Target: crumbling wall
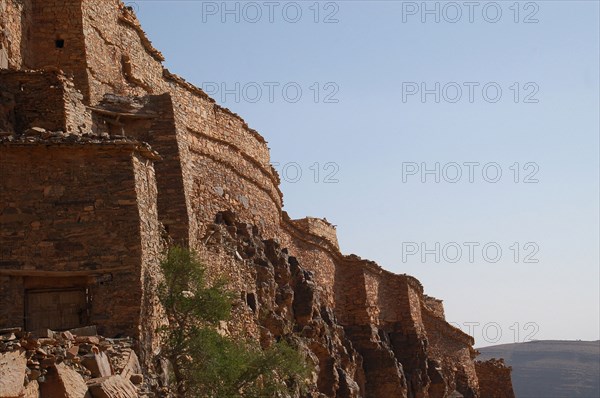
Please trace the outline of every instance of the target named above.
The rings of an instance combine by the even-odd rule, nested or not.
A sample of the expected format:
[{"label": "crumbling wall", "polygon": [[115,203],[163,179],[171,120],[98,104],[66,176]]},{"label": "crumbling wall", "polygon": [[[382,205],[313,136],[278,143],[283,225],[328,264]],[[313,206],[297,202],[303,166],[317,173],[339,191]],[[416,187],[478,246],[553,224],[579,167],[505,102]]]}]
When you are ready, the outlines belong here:
[{"label": "crumbling wall", "polygon": [[312,217],[304,217],[306,218],[291,221],[297,228],[302,230],[308,233],[322,238],[332,245],[339,251],[339,246],[337,236],[336,228],[330,223],[326,220]]},{"label": "crumbling wall", "polygon": [[[163,69],[162,64],[163,57],[151,44],[142,30],[134,14],[118,0],[103,2],[84,0],[83,5],[84,27],[87,56],[87,67],[90,73],[90,103],[96,105],[101,103],[105,93],[144,96],[150,93],[158,95],[169,92],[171,96],[174,121],[170,136],[176,137],[176,141],[161,142],[151,135],[149,141],[153,146],[160,145],[159,152],[165,151],[165,160],[172,154],[180,164],[185,202],[188,212],[187,226],[191,245],[196,247],[198,239],[204,235],[206,226],[218,211],[233,209],[243,220],[259,226],[266,237],[274,237],[278,235],[282,203],[282,195],[278,188],[279,178],[270,164],[269,152],[265,141],[258,133],[250,129],[240,117],[219,106],[201,90]],[[159,188],[160,196],[164,195],[167,201],[174,203],[171,190],[163,190]],[[161,179],[160,166],[156,166],[159,183]]]},{"label": "crumbling wall", "polygon": [[79,133],[91,128],[91,115],[81,103],[81,93],[75,89],[72,82],[64,76],[56,72],[22,71],[2,70],[0,74],[0,129],[8,132],[21,133],[32,127],[39,127],[51,131],[60,131],[72,133]]},{"label": "crumbling wall", "polygon": [[442,319],[436,316],[436,314],[423,306],[422,313],[429,343],[428,351],[429,359],[435,362],[436,366],[441,367],[441,374],[444,380],[444,383],[451,392],[455,390],[462,394],[465,398],[473,398],[478,396],[479,386],[473,358],[474,360],[476,354],[472,347],[475,339],[449,324]]},{"label": "crumbling wall", "polygon": [[515,396],[512,385],[511,374],[512,368],[505,365],[504,360],[500,359],[493,359],[486,361],[475,361],[475,366],[480,388],[480,398],[514,398]]},{"label": "crumbling wall", "polygon": [[255,132],[249,129],[242,119],[224,109],[219,107],[201,91],[173,76],[166,74],[175,85],[170,88],[175,106],[175,115],[177,122],[179,144],[183,162],[182,167],[189,203],[195,228],[190,228],[190,237],[192,241],[204,235],[206,226],[218,211],[232,210],[244,221],[258,226],[264,237],[273,238],[278,235],[281,217],[282,197],[278,187],[279,179],[270,164],[269,154],[266,142]]},{"label": "crumbling wall", "polygon": [[[0,327],[24,326],[23,289],[31,278],[35,279],[36,288],[60,286],[63,278],[84,278],[92,302],[88,322],[100,325],[103,333],[110,336],[119,333],[127,333],[137,337],[140,316],[141,288],[140,267],[147,267],[142,261],[155,254],[156,238],[142,242],[141,234],[158,236],[153,205],[143,209],[138,208],[138,200],[147,205],[155,201],[151,184],[153,173],[151,165],[132,157],[135,147],[128,143],[109,142],[95,145],[71,143],[39,145],[40,142],[4,142],[0,147],[1,176],[0,183],[0,276],[4,277],[0,302],[13,304],[1,307]],[[142,180],[148,188],[142,189]]]},{"label": "crumbling wall", "polygon": [[111,95],[105,96],[100,104],[93,109],[96,130],[100,133],[130,137],[150,144],[154,150],[158,151],[162,158],[155,166],[158,191],[158,211],[159,219],[171,239],[178,244],[187,244],[189,240],[190,218],[188,192],[183,175],[184,162],[175,117],[173,112],[174,106],[171,95],[166,93],[161,95],[154,95],[141,98],[133,98]]},{"label": "crumbling wall", "polygon": [[281,226],[282,228],[279,237],[283,243],[287,246],[291,254],[295,256],[306,265],[307,269],[314,273],[315,279],[320,287],[323,291],[323,299],[333,308],[337,307],[335,295],[338,274],[336,273],[337,265],[341,258],[339,250],[321,237],[312,233],[294,220],[290,220],[288,215],[284,212]]},{"label": "crumbling wall", "polygon": [[445,320],[445,314],[442,300],[424,294],[423,299],[423,303],[427,308],[430,311],[437,317]]}]

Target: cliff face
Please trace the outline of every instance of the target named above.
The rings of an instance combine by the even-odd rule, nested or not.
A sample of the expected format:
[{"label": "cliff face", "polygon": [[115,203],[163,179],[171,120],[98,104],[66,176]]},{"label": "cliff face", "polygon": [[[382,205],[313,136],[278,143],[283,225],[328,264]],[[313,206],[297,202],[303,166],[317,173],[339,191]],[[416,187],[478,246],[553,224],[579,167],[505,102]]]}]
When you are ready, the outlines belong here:
[{"label": "cliff face", "polygon": [[[312,395],[331,397],[446,397],[450,396],[487,397],[486,383],[497,373],[504,381],[493,388],[495,396],[513,397],[507,370],[500,365],[476,367],[472,338],[446,322],[441,301],[425,295],[421,284],[414,277],[389,273],[373,262],[340,252],[334,227],[322,219],[291,220],[284,211],[277,172],[272,168],[266,141],[238,116],[216,104],[212,98],[162,67],[162,56],[149,42],[131,11],[118,0],[0,0],[1,19],[0,124],[2,178],[0,182],[0,299],[0,327],[56,327],[63,329],[97,323],[100,333],[110,336],[126,333],[136,337],[142,363],[151,367],[157,342],[153,329],[160,320],[153,291],[156,283],[161,234],[196,250],[206,263],[210,276],[227,278],[240,298],[237,315],[226,327],[231,334],[251,336],[266,346],[282,336],[298,339],[317,365]],[[58,305],[45,311],[63,315],[51,326],[34,304],[51,292],[70,303],[71,313]]]}]

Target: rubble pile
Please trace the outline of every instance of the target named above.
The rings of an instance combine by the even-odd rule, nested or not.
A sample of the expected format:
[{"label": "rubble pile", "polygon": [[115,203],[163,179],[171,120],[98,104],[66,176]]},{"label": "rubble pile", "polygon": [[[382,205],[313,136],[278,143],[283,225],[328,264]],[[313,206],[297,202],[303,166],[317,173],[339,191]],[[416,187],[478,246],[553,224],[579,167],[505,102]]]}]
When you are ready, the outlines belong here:
[{"label": "rubble pile", "polygon": [[29,333],[17,328],[0,330],[0,398],[54,398],[58,397],[81,398],[121,398],[154,396],[145,381],[138,358],[132,347],[133,341],[129,338],[110,339],[97,335],[95,326],[81,328],[60,332],[44,330]]}]

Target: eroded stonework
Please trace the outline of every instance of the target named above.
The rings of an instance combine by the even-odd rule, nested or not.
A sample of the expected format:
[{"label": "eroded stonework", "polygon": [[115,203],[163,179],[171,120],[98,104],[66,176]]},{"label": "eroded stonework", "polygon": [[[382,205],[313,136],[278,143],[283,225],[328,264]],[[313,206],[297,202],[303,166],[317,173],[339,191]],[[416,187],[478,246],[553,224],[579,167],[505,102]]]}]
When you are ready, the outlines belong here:
[{"label": "eroded stonework", "polygon": [[[65,329],[94,323],[107,338],[125,334],[135,338],[141,362],[147,368],[156,367],[154,359],[158,343],[154,333],[162,318],[153,292],[159,276],[157,261],[167,241],[188,245],[200,254],[213,278],[226,277],[240,297],[235,318],[223,327],[231,334],[254,338],[266,347],[282,335],[299,340],[316,364],[312,397],[418,398],[469,397],[513,397],[509,370],[501,363],[476,363],[473,339],[445,321],[442,301],[425,295],[422,284],[412,276],[392,274],[370,261],[340,253],[334,226],[315,217],[292,221],[284,211],[279,177],[271,164],[267,142],[237,115],[222,107],[200,90],[162,67],[163,58],[146,37],[132,11],[117,0],[0,0],[0,303],[0,327]],[[44,300],[68,303],[40,308]]]}]

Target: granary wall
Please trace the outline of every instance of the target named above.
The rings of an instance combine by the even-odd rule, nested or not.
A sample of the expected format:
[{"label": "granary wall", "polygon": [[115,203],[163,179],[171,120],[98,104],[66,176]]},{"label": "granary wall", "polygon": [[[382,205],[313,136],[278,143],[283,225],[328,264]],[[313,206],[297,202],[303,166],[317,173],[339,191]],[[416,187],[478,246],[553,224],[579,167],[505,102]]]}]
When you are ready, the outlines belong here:
[{"label": "granary wall", "polygon": [[[128,333],[137,337],[142,297],[141,268],[146,268],[157,250],[158,223],[156,219],[154,178],[152,165],[145,159],[133,154],[134,150],[126,145],[109,143],[95,145],[16,143],[4,142],[1,147],[0,223],[1,243],[0,275],[3,279],[1,301],[16,304],[1,307],[0,327],[24,326],[26,310],[23,295],[24,289],[42,290],[59,287],[86,288],[88,297],[87,322],[101,325],[101,332],[109,336],[119,333]],[[138,207],[138,203],[144,204],[144,208]]]},{"label": "granary wall", "polygon": [[[116,0],[101,2],[86,0],[83,7],[87,58],[87,67],[90,73],[90,104],[100,104],[105,93],[133,96],[169,93],[172,101],[173,121],[171,136],[176,138],[168,143],[150,136],[148,141],[152,146],[161,145],[169,156],[176,154],[182,181],[187,213],[188,240],[195,246],[195,241],[204,234],[204,226],[212,221],[218,211],[234,209],[242,220],[258,225],[265,237],[275,237],[278,233],[282,203],[282,196],[278,188],[279,178],[270,163],[269,152],[265,141],[258,133],[250,129],[240,117],[219,106],[202,91],[164,69],[161,64],[163,57],[150,43],[132,12]],[[174,203],[169,191],[158,189],[168,202]],[[159,185],[161,180],[161,166],[156,166]],[[159,196],[159,214],[161,200]],[[176,237],[181,238],[181,232]]]},{"label": "granary wall", "polygon": [[443,301],[434,297],[429,296],[424,294],[423,299],[423,303],[433,314],[439,318],[444,319],[445,319],[445,314],[444,310]]},{"label": "granary wall", "polygon": [[141,296],[139,314],[140,320],[139,329],[136,334],[139,338],[139,345],[141,356],[141,360],[147,364],[151,363],[153,359],[153,354],[159,347],[160,340],[157,335],[157,330],[164,318],[156,294],[160,282],[159,278],[161,274],[159,261],[164,251],[164,245],[161,234],[161,228],[158,217],[158,207],[157,203],[158,191],[153,161],[137,153],[132,156],[133,173],[135,178],[135,187],[137,199],[137,209],[139,216],[139,229],[141,256],[140,261],[136,263],[135,273],[140,280]]}]

